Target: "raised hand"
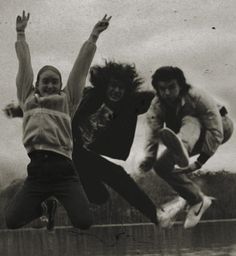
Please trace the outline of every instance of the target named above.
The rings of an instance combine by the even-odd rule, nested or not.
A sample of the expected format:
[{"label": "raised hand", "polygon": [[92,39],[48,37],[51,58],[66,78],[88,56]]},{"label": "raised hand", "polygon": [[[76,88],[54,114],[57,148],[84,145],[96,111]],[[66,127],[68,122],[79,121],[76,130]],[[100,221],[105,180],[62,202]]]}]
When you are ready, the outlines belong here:
[{"label": "raised hand", "polygon": [[112,16],[111,16],[107,18],[107,15],[106,15],[101,19],[103,20],[98,21],[95,25],[92,32],[93,35],[99,36],[99,34],[105,30],[106,30],[109,25],[109,22]]},{"label": "raised hand", "polygon": [[24,32],[25,29],[27,25],[28,21],[30,17],[30,13],[28,13],[26,17],[25,12],[24,10],[21,17],[19,14],[16,19],[16,31],[19,32]]}]

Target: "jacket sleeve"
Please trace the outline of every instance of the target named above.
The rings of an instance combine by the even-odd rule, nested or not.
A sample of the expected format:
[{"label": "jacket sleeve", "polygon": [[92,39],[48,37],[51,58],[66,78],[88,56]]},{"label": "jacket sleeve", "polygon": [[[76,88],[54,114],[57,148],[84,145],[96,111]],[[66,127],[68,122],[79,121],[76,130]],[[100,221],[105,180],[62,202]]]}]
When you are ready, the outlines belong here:
[{"label": "jacket sleeve", "polygon": [[70,107],[71,115],[73,116],[76,109],[81,99],[83,90],[85,85],[87,75],[92,61],[96,50],[96,44],[92,42],[88,40],[88,41],[85,42],[81,48],[73,67],[70,73],[67,84],[64,90],[66,93],[68,97]]},{"label": "jacket sleeve", "polygon": [[218,147],[222,142],[223,138],[223,128],[222,119],[218,108],[216,103],[212,97],[204,92],[200,92],[198,96],[198,99],[196,105],[197,113],[201,121],[205,131],[205,137],[201,151],[198,159],[201,164],[204,164],[216,151]]},{"label": "jacket sleeve", "polygon": [[100,97],[96,94],[96,90],[93,87],[89,86],[84,88],[82,98],[79,105],[76,110],[73,117],[72,122],[72,127],[75,135],[78,128],[79,124],[83,123],[85,118],[86,118],[92,113],[96,111],[97,107],[97,99]]},{"label": "jacket sleeve", "polygon": [[155,95],[155,93],[151,91],[145,91],[141,92],[137,92],[135,96],[135,106],[137,115],[143,114],[147,112]]},{"label": "jacket sleeve", "polygon": [[29,47],[26,41],[24,32],[17,32],[17,40],[15,44],[15,47],[18,60],[18,71],[16,79],[17,92],[17,96],[21,107],[22,107],[26,99],[32,91],[33,89],[33,72],[31,63],[31,59]]},{"label": "jacket sleeve", "polygon": [[150,107],[147,113],[147,130],[146,134],[145,153],[145,158],[147,159],[151,159],[155,160],[156,158],[159,146],[159,132],[163,127],[164,122],[163,121],[163,115],[160,107],[159,100],[155,97],[152,102]]}]

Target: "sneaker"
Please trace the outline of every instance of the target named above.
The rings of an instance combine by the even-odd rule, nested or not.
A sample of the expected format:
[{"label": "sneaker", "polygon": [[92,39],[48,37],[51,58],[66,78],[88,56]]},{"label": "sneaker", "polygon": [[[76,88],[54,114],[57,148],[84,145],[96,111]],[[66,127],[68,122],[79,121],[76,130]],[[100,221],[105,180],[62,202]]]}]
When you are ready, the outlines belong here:
[{"label": "sneaker", "polygon": [[175,162],[179,167],[183,168],[188,166],[189,164],[189,158],[188,153],[185,147],[182,142],[174,132],[168,128],[165,128],[161,130],[160,135],[162,141],[165,146],[172,152],[174,156]]},{"label": "sneaker", "polygon": [[159,223],[160,227],[165,228],[170,228],[173,226],[176,219],[178,213],[186,207],[187,203],[182,197],[177,197],[175,198],[169,202],[166,203],[162,205],[160,209],[157,210],[157,216]]},{"label": "sneaker", "polygon": [[47,210],[48,217],[47,230],[49,231],[53,231],[55,222],[55,216],[58,204],[57,200],[53,198],[54,199],[50,199],[46,200]]},{"label": "sneaker", "polygon": [[184,228],[186,229],[191,228],[197,225],[199,222],[202,216],[207,209],[211,206],[212,202],[212,200],[217,200],[213,197],[205,196],[204,194],[202,201],[190,207],[188,211],[186,219],[184,224]]}]

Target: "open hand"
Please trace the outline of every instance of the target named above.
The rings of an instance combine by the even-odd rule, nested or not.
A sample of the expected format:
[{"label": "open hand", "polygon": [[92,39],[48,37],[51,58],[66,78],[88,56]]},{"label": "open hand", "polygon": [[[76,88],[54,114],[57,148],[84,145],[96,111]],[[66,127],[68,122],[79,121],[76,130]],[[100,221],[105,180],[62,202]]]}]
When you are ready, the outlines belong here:
[{"label": "open hand", "polygon": [[24,10],[21,17],[19,14],[16,19],[16,31],[19,32],[24,32],[25,29],[27,25],[28,21],[30,17],[30,13],[28,13],[26,17],[25,12]]}]

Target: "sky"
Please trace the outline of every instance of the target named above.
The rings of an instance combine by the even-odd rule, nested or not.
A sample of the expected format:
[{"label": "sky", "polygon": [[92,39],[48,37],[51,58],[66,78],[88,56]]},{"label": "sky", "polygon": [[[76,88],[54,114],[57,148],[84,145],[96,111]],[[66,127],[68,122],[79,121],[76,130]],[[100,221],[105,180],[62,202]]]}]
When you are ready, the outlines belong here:
[{"label": "sky", "polygon": [[[68,1],[60,0],[0,0],[0,77],[2,92],[0,96],[1,109],[11,101],[17,102],[16,98],[15,79],[17,71],[17,61],[14,46],[16,37],[15,28],[15,22],[16,16],[25,10],[31,14],[26,33],[31,52],[32,61],[35,77],[40,67],[47,64],[54,65],[62,71],[63,83],[65,84],[71,68],[82,44],[88,37],[95,23],[106,14],[112,16],[109,28],[100,37],[97,43],[97,52],[92,64],[103,64],[105,59],[113,60],[121,62],[134,63],[140,75],[145,79],[144,88],[150,88],[151,75],[158,68],[165,65],[177,66],[183,70],[188,82],[194,86],[202,88],[214,96],[228,108],[231,117],[236,120],[235,84],[236,72],[236,2],[232,0],[144,0],[72,0]],[[0,156],[1,166],[19,176],[26,173],[26,166],[29,160],[21,141],[21,119],[9,120],[0,112],[0,139],[1,143]],[[229,142],[221,147],[205,166],[210,169],[215,170],[225,169],[236,172],[236,139],[234,135]],[[142,147],[146,128],[139,122],[133,147],[129,159],[125,165],[130,173],[142,157]]]}]

